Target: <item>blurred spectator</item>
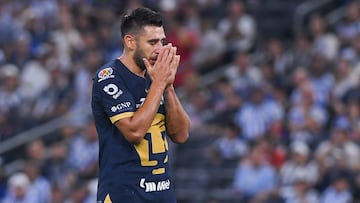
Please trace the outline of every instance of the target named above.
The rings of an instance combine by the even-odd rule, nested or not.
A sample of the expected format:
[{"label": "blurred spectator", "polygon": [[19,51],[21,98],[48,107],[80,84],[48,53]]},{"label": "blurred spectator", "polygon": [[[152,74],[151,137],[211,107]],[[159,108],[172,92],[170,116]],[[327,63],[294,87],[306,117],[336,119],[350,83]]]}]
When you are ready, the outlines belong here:
[{"label": "blurred spectator", "polygon": [[72,167],[67,158],[68,156],[68,149],[65,143],[59,142],[55,142],[51,147],[50,151],[50,155],[46,161],[46,173],[47,177],[53,186],[53,193],[54,191],[57,195],[58,194],[57,190],[60,190],[64,192],[69,192],[72,186],[76,180],[76,172],[74,167]]},{"label": "blurred spectator", "polygon": [[6,64],[0,68],[1,77],[0,75],[1,82],[0,85],[0,124],[1,128],[0,133],[0,140],[5,139],[9,137],[13,134],[19,130],[19,126],[18,122],[20,121],[20,116],[23,109],[21,108],[24,101],[24,92],[20,89],[19,78],[20,71],[18,67],[12,64]]},{"label": "blurred spectator", "polygon": [[[87,50],[88,51],[92,51],[97,50],[101,47],[99,40],[98,42],[98,33],[91,30],[86,30],[81,33],[81,38],[84,45],[84,46],[83,50],[78,50],[81,51],[77,54],[79,54],[79,56],[76,55],[76,53],[74,53],[75,55],[73,56],[82,57],[80,56],[82,55],[86,55]],[[84,61],[87,59],[83,58],[85,59]],[[83,60],[80,61],[83,62]]]},{"label": "blurred spectator", "polygon": [[197,1],[200,12],[202,15],[209,16],[209,20],[214,22],[217,23],[220,19],[220,18],[224,16],[226,12],[226,5],[225,3],[219,0],[200,0],[202,1]]},{"label": "blurred spectator", "polygon": [[346,176],[345,177],[343,174],[339,174],[333,178],[332,182],[322,194],[320,199],[320,203],[344,203],[353,202],[353,200],[351,192],[349,185],[349,181]]},{"label": "blurred spectator", "polygon": [[247,96],[250,87],[256,85],[260,86],[262,84],[260,84],[263,78],[262,74],[258,67],[252,64],[250,56],[250,54],[246,52],[236,52],[233,59],[231,64],[229,66],[225,71],[225,75],[230,81],[237,92],[240,96],[245,97]]},{"label": "blurred spectator", "polygon": [[[300,67],[308,67],[310,64],[311,59],[313,54],[312,47],[313,45],[308,36],[304,34],[299,34],[295,37],[294,41],[293,50],[291,54],[292,54],[293,61],[292,64],[293,68]],[[289,72],[292,73],[293,69]]]},{"label": "blurred spectator", "polygon": [[268,158],[267,158],[269,162],[275,168],[277,172],[278,173],[285,162],[287,157],[287,147],[282,143],[284,142],[282,137],[284,136],[278,134],[282,134],[283,128],[280,124],[281,123],[277,123],[271,126],[273,127],[270,129],[263,142],[265,142],[268,147],[267,148],[267,152]]},{"label": "blurred spectator", "polygon": [[30,181],[27,175],[21,172],[19,172],[10,176],[9,180],[8,181],[8,190],[5,197],[2,202],[3,203],[39,203],[38,200],[34,194],[31,194],[30,187]]},{"label": "blurred spectator", "polygon": [[208,134],[211,129],[216,129],[217,127],[210,124],[215,120],[216,122],[216,114],[211,109],[212,104],[211,102],[212,96],[212,92],[208,89],[203,87],[203,81],[200,77],[198,73],[194,72],[188,75],[185,80],[183,85],[177,89],[179,97],[182,101],[184,108],[188,114],[192,123],[191,127],[191,131],[197,134],[201,134],[203,133]]},{"label": "blurred spectator", "polygon": [[250,95],[249,101],[246,101],[244,105],[238,110],[235,116],[235,122],[242,130],[244,137],[249,140],[255,140],[259,138],[264,136],[267,131],[274,125],[279,122],[282,122],[284,115],[284,110],[282,106],[271,99],[265,98],[265,94],[263,89],[259,86],[253,86],[250,90]]},{"label": "blurred spectator", "polygon": [[320,55],[324,57],[328,60],[330,61],[335,59],[338,54],[339,47],[339,43],[337,38],[336,35],[328,31],[327,28],[326,23],[324,19],[321,15],[316,14],[311,17],[310,21],[310,25],[311,35],[313,39],[313,51],[315,55]]},{"label": "blurred spectator", "polygon": [[290,92],[289,101],[291,106],[298,105],[305,99],[303,94],[311,90],[312,98],[314,105],[319,106],[325,109],[330,101],[331,92],[331,88],[333,85],[333,79],[332,75],[327,75],[322,77],[324,80],[321,79],[321,77],[317,79],[310,75],[308,70],[303,67],[298,67],[293,71],[291,80],[292,88]]},{"label": "blurred spectator", "polygon": [[226,58],[232,58],[232,54],[238,51],[249,51],[254,48],[256,36],[256,22],[254,18],[250,15],[246,13],[246,8],[242,0],[232,0],[227,3],[227,12],[225,17],[220,20],[218,24],[218,28],[222,33],[224,39],[226,39],[226,46],[227,50],[226,51],[228,55]]},{"label": "blurred spectator", "polygon": [[276,187],[277,177],[276,172],[273,167],[266,162],[266,152],[259,146],[256,145],[252,148],[251,148],[249,153],[241,162],[237,167],[236,170],[233,185],[234,189],[239,196],[242,202],[250,202],[254,198],[272,191]]},{"label": "blurred spectator", "polygon": [[350,132],[350,133],[354,133],[359,127],[360,121],[360,109],[359,102],[357,101],[349,101],[346,105],[345,113],[344,118],[346,124],[345,124]]},{"label": "blurred spectator", "polygon": [[96,177],[97,173],[98,162],[98,156],[99,146],[97,133],[95,127],[93,120],[89,119],[84,127],[77,136],[73,138],[73,140],[70,144],[69,152],[69,156],[68,156],[70,164],[78,171],[78,177],[81,179],[87,179]]},{"label": "blurred spectator", "polygon": [[[54,0],[33,0],[29,5],[29,10],[30,10],[36,14],[36,16],[47,23],[51,23],[51,20],[55,20],[54,19],[58,11],[58,1]],[[45,25],[49,26],[48,24]]]},{"label": "blurred spectator", "polygon": [[294,59],[291,52],[287,51],[284,46],[284,42],[277,38],[271,38],[266,41],[265,46],[260,56],[262,61],[268,61],[272,63],[274,68],[275,73],[280,76],[282,80],[285,80],[286,76],[290,73],[292,72],[292,66]]},{"label": "blurred spectator", "polygon": [[80,182],[79,180],[79,182],[75,184],[71,190],[72,191],[70,197],[65,200],[64,203],[92,203],[88,201],[89,196],[89,192],[86,184],[84,183],[86,182]]},{"label": "blurred spectator", "polygon": [[261,72],[262,78],[263,78],[261,82],[262,82],[262,86],[264,86],[266,90],[271,91],[275,91],[276,89],[280,90],[280,88],[276,88],[281,85],[281,83],[279,75],[275,73],[273,65],[271,62],[264,62],[259,65],[259,69]]},{"label": "blurred spectator", "polygon": [[87,113],[90,112],[90,100],[91,102],[90,95],[92,86],[91,83],[96,70],[102,63],[101,53],[97,50],[94,49],[84,52],[83,59],[82,63],[79,63],[76,72],[74,72],[73,85],[74,97],[74,101],[72,104],[71,108],[73,112],[77,112],[77,117],[79,124],[84,124],[86,118]]},{"label": "blurred spectator", "polygon": [[[291,144],[290,149],[290,156],[288,160],[282,166],[279,174],[282,186],[296,185],[296,182],[299,181],[300,183],[305,182],[304,184],[308,187],[311,187],[315,185],[319,178],[319,172],[318,167],[316,162],[311,159],[311,151],[306,143],[300,141],[296,141]],[[301,180],[297,179],[301,176]]]},{"label": "blurred spectator", "polygon": [[306,68],[299,66],[301,67],[296,67],[292,73],[290,79],[291,89],[289,95],[289,99],[288,99],[291,106],[298,104],[300,101],[302,96],[300,92],[300,87],[307,83],[309,83],[309,75],[307,70],[306,69]]},{"label": "blurred spectator", "polygon": [[187,101],[183,101],[183,104],[184,108],[188,114],[192,123],[191,128],[192,131],[197,132],[204,128],[215,116],[213,111],[209,109],[210,107],[210,94],[207,90],[201,89],[200,89],[188,95]]},{"label": "blurred spectator", "polygon": [[356,75],[352,74],[352,66],[349,60],[348,60],[344,58],[340,58],[336,63],[334,74],[335,80],[334,86],[331,91],[333,98],[338,101],[342,99],[346,93],[348,91],[352,88],[356,86],[359,79]]},{"label": "blurred spectator", "polygon": [[30,162],[40,167],[40,174],[43,175],[44,175],[46,164],[45,162],[47,158],[48,154],[43,140],[39,139],[35,139],[27,144],[26,149],[26,159]]},{"label": "blurred spectator", "polygon": [[65,195],[66,197],[64,190],[63,190],[56,185],[52,187],[51,194],[51,203],[63,203],[65,200]]},{"label": "blurred spectator", "polygon": [[[341,49],[341,50],[338,57],[343,58],[349,61],[351,65],[352,68],[358,67],[358,63],[360,62],[360,41],[359,43],[360,37],[360,32],[359,32],[352,41],[350,45]],[[357,77],[359,77],[359,74],[357,74]],[[357,70],[356,72],[358,72]]]},{"label": "blurred spectator", "polygon": [[326,107],[329,103],[331,90],[334,86],[334,76],[331,71],[329,67],[329,62],[323,57],[319,55],[316,55],[312,60],[309,69],[309,77],[313,86],[316,95],[315,102]]},{"label": "blurred spectator", "polygon": [[284,198],[285,203],[298,203],[302,202],[311,203],[318,203],[319,201],[319,196],[317,192],[311,186],[311,184],[309,184],[308,179],[304,173],[303,175],[297,174],[299,175],[294,175],[294,179],[293,183],[280,189],[280,196]]},{"label": "blurred spectator", "polygon": [[[357,176],[355,171],[351,169],[348,165],[348,156],[347,158],[345,152],[343,149],[339,148],[335,150],[331,153],[332,158],[332,162],[331,167],[327,167],[322,169],[321,179],[319,179],[317,186],[318,190],[320,191],[324,191],[327,187],[331,185],[333,180],[338,176],[341,174],[343,177],[348,179],[350,188],[353,189],[355,188],[355,184]],[[352,192],[356,192],[354,191],[352,190]]]},{"label": "blurred spectator", "polygon": [[71,145],[74,138],[77,134],[77,127],[72,123],[67,124],[69,125],[65,125],[59,129],[56,136],[58,136],[61,141],[68,147]]},{"label": "blurred spectator", "polygon": [[201,24],[202,19],[200,17],[200,9],[196,2],[195,2],[187,1],[189,2],[185,2],[181,9],[183,13],[186,17],[185,23],[188,28],[193,31],[198,35],[200,34]]},{"label": "blurred spectator", "polygon": [[344,153],[344,159],[346,156],[346,166],[350,169],[356,171],[360,171],[360,149],[358,145],[349,139],[348,131],[345,129],[339,127],[335,127],[331,132],[330,139],[323,141],[319,145],[316,149],[315,154],[317,160],[321,166],[322,170],[332,168],[334,164],[337,152],[340,150]]},{"label": "blurred spectator", "polygon": [[[282,106],[286,109],[287,109],[289,105],[288,92],[289,92],[291,88],[288,83],[288,81],[281,80],[281,76],[275,73],[273,65],[271,62],[263,62],[259,67],[262,73],[261,72],[262,76],[261,86],[268,95],[271,98]],[[287,80],[291,80],[290,76]],[[282,125],[279,126],[282,127]]]},{"label": "blurred spectator", "polygon": [[42,175],[41,174],[41,167],[38,163],[30,161],[26,162],[24,171],[29,178],[30,182],[29,188],[29,192],[32,196],[36,197],[36,202],[39,203],[50,203],[51,201],[51,186],[49,181]]},{"label": "blurred spectator", "polygon": [[0,111],[6,113],[10,116],[12,114],[17,114],[19,110],[20,109],[18,109],[24,98],[24,97],[23,93],[19,87],[19,77],[20,71],[18,67],[12,64],[6,64],[0,68],[1,77],[0,96]]},{"label": "blurred spectator", "polygon": [[190,74],[189,74],[184,81],[184,82],[183,86],[177,89],[179,96],[181,100],[187,101],[189,96],[190,95],[194,94],[200,90],[201,90],[203,84],[201,84],[202,80],[199,74],[195,72],[194,72]]},{"label": "blurred spectator", "polygon": [[301,94],[301,100],[297,104],[292,106],[289,110],[288,115],[288,122],[290,133],[290,140],[300,140],[306,142],[310,144],[314,144],[318,142],[322,138],[323,134],[324,126],[328,118],[326,111],[323,107],[315,103],[314,98],[315,93],[312,85],[309,81],[301,84],[299,88],[299,94]]},{"label": "blurred spectator", "polygon": [[219,30],[216,29],[215,22],[210,17],[211,13],[207,15],[201,16],[201,24],[200,28],[199,35],[201,35],[198,47],[196,48],[192,57],[192,62],[198,73],[203,74],[211,71],[217,68],[222,65],[223,61],[223,56],[225,49],[226,44],[224,43],[224,39]]},{"label": "blurred spectator", "polygon": [[65,74],[58,67],[54,67],[50,72],[50,78],[51,82],[50,86],[40,93],[39,97],[35,98],[34,105],[32,111],[33,117],[41,122],[51,119],[56,118],[64,114],[69,110],[74,99],[74,93]]},{"label": "blurred spectator", "polygon": [[177,75],[174,83],[175,87],[182,85],[184,80],[188,74],[194,71],[194,68],[192,62],[192,58],[195,51],[199,45],[199,37],[198,33],[190,28],[186,24],[187,16],[181,11],[176,13],[173,17],[172,22],[168,26],[166,34],[166,40],[172,44],[177,47],[177,54],[181,55],[181,60],[177,71]]},{"label": "blurred spectator", "polygon": [[[34,7],[26,9],[23,13],[21,18],[25,19],[24,21],[24,29],[28,31],[29,37],[29,42],[28,47],[30,51],[30,53],[34,53],[41,47],[43,43],[49,40],[49,33],[45,26],[46,26],[43,19],[41,19],[42,15],[39,11],[40,9],[44,9],[46,7],[44,6],[35,7],[35,5],[33,5]],[[36,4],[35,1],[34,4]],[[38,9],[38,11],[35,10]]]},{"label": "blurred spectator", "polygon": [[[19,67],[21,71],[22,71],[25,64],[29,61],[33,59],[33,53],[31,53],[30,44],[30,38],[29,34],[25,31],[21,31],[19,30],[15,33],[11,33],[15,36],[17,36],[13,41],[7,42],[4,47],[5,55],[5,56],[9,63],[11,63]],[[12,46],[14,47],[9,47],[7,46]]]},{"label": "blurred spectator", "polygon": [[341,46],[348,46],[359,32],[360,32],[359,28],[360,24],[360,12],[358,2],[354,1],[352,1],[346,5],[346,16],[344,20],[336,26],[336,33],[340,40],[341,44]]},{"label": "blurred spectator", "polygon": [[[100,25],[98,37],[98,41],[102,42],[102,46],[100,47],[103,60],[104,61],[109,61],[113,59],[122,54],[122,45],[118,38],[115,36],[117,27],[116,26],[112,26],[110,22],[115,21],[115,19],[111,19],[108,21],[111,21]],[[110,13],[112,12],[107,11],[104,12],[112,14]],[[109,17],[112,18],[116,18],[113,16]]]},{"label": "blurred spectator", "polygon": [[360,80],[358,80],[356,86],[349,89],[345,94],[343,98],[342,98],[344,103],[352,103],[352,102],[356,104],[359,104],[360,102]]},{"label": "blurred spectator", "polygon": [[235,124],[231,123],[226,123],[222,126],[221,124],[223,133],[219,135],[219,137],[208,147],[206,151],[208,157],[212,163],[212,164],[221,166],[222,167],[230,167],[234,166],[237,162],[241,158],[248,152],[248,148],[245,141],[241,139],[241,131]]},{"label": "blurred spectator", "polygon": [[61,67],[69,70],[72,65],[72,58],[76,52],[82,49],[84,45],[82,41],[81,36],[77,29],[72,22],[74,22],[73,17],[70,12],[70,7],[66,4],[62,4],[62,5],[59,11],[60,28],[51,33],[52,39],[55,43],[57,48],[58,56],[61,63]]},{"label": "blurred spectator", "polygon": [[2,33],[0,36],[0,46],[6,46],[6,49],[10,48],[9,45],[11,45],[15,41],[19,34],[23,32],[19,20],[16,19],[16,13],[20,11],[25,8],[18,2],[14,3],[11,3],[3,1],[0,6],[1,15],[0,18],[0,32]]},{"label": "blurred spectator", "polygon": [[25,64],[21,73],[21,87],[26,95],[25,95],[27,99],[32,100],[39,96],[42,91],[43,91],[50,86],[51,81],[50,71],[47,66],[48,55],[47,51],[49,51],[45,48],[44,50],[39,51],[39,53],[37,53],[37,57],[30,61],[29,61]]},{"label": "blurred spectator", "polygon": [[213,89],[211,103],[212,103],[213,111],[216,115],[214,119],[213,118],[213,122],[217,123],[221,123],[229,121],[233,122],[236,111],[240,108],[243,102],[243,100],[237,93],[235,89],[227,78],[223,77],[218,80],[214,85],[215,86]]}]

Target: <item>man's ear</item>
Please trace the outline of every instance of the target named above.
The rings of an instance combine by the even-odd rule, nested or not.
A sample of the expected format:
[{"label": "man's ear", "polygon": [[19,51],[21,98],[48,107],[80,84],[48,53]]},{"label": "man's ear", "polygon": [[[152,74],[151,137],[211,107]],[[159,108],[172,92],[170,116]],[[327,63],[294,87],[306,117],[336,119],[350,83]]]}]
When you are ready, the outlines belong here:
[{"label": "man's ear", "polygon": [[134,36],[130,35],[125,35],[124,38],[124,43],[126,47],[130,50],[135,50],[136,48],[136,41]]}]

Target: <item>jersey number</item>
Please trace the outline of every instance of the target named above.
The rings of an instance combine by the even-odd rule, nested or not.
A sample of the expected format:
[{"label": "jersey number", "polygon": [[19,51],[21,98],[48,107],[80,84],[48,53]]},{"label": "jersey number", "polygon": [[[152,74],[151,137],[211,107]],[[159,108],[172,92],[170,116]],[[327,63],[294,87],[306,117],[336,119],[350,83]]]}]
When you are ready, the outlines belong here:
[{"label": "jersey number", "polygon": [[[141,165],[146,167],[147,166],[153,167],[158,165],[160,160],[157,160],[151,157],[153,157],[157,154],[163,153],[168,151],[168,143],[166,138],[167,137],[162,135],[162,131],[163,133],[165,131],[165,127],[160,127],[155,125],[155,126],[150,127],[149,131],[145,137],[140,143],[135,145],[135,148],[139,156],[141,161]],[[154,174],[161,174],[165,173],[165,168],[163,167],[158,167],[160,168],[153,169],[152,172]],[[163,161],[165,164],[168,160],[168,156],[166,153],[166,156]]]}]

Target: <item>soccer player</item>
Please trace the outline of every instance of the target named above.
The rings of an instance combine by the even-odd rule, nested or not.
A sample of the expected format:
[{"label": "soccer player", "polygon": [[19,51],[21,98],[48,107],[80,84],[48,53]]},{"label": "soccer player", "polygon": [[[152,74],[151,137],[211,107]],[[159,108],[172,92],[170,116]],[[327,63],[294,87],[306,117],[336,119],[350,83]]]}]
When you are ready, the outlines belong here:
[{"label": "soccer player", "polygon": [[189,133],[190,121],[175,92],[173,84],[180,59],[171,43],[164,45],[165,35],[160,14],[146,8],[138,8],[122,18],[121,30],[124,46],[123,55],[99,68],[93,80],[92,101],[92,110],[99,138],[99,181],[97,199],[98,203],[175,203],[176,200],[169,169],[168,144],[167,137],[176,143],[183,143],[188,139]]}]

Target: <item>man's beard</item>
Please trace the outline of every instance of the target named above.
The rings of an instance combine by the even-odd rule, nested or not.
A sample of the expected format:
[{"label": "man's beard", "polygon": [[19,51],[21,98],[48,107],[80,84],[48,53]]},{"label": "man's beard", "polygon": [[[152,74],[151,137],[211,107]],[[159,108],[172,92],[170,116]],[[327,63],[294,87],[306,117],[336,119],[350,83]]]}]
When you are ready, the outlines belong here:
[{"label": "man's beard", "polygon": [[139,48],[136,48],[133,58],[136,64],[141,70],[145,70],[146,68],[145,64],[143,60],[143,58],[145,58],[143,51]]}]

